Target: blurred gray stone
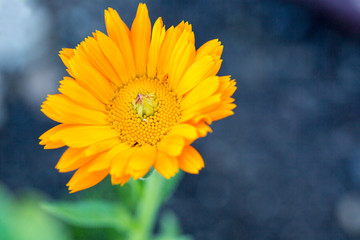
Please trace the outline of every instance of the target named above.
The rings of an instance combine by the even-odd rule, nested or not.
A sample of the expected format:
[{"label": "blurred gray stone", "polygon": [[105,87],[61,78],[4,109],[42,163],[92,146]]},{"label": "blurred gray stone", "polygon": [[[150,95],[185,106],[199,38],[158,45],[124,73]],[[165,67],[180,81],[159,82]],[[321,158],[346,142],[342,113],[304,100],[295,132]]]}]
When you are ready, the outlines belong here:
[{"label": "blurred gray stone", "polygon": [[355,236],[360,236],[360,195],[358,194],[350,194],[342,197],[337,206],[336,213],[339,223],[344,230],[345,231],[349,234]]},{"label": "blurred gray stone", "polygon": [[0,0],[0,57],[1,55],[0,64],[0,70],[7,70],[11,71],[23,67],[30,62],[43,54],[48,48],[48,41],[47,36],[50,26],[49,18],[46,9],[32,1],[14,0],[8,1],[4,0]]},{"label": "blurred gray stone", "polygon": [[30,65],[24,69],[24,77],[17,80],[17,94],[19,97],[34,114],[39,120],[50,122],[48,118],[44,117],[40,110],[42,102],[46,100],[47,95],[59,93],[57,89],[59,87],[59,83],[63,78],[64,70],[60,68],[63,66],[59,59],[56,63],[48,59],[47,61],[35,62]]}]

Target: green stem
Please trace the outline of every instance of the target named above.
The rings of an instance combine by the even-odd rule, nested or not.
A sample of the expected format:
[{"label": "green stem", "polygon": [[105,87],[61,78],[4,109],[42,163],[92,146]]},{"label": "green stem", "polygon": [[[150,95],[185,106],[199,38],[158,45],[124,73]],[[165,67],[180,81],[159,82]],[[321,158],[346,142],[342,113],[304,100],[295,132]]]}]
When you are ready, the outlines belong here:
[{"label": "green stem", "polygon": [[130,233],[129,240],[146,240],[151,239],[152,232],[158,212],[163,200],[162,193],[162,188],[164,187],[166,179],[165,179],[159,174],[155,171],[144,183],[143,195],[139,201],[137,208],[136,217],[136,225],[134,231]]}]

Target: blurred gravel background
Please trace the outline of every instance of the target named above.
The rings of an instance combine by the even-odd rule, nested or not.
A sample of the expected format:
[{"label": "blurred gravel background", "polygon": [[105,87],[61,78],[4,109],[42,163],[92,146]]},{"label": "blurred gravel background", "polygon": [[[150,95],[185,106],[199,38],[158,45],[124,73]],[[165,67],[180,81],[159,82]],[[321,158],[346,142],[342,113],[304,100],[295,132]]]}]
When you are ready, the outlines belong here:
[{"label": "blurred gravel background", "polygon": [[[210,39],[219,38],[225,46],[223,56],[224,62],[220,74],[224,75],[231,74],[238,82],[235,115],[212,125],[214,133],[203,139],[198,140],[195,144],[205,159],[206,167],[199,176],[186,175],[175,195],[165,207],[173,209],[179,216],[185,232],[201,240],[226,239],[259,240],[295,239],[304,240],[351,240],[360,239],[360,62],[359,20],[360,0],[283,1],[279,0],[197,0],[175,1],[156,0],[147,2],[152,22],[161,15],[167,27],[174,25],[185,19],[194,25],[197,47]],[[57,93],[58,82],[66,72],[57,53],[62,47],[74,47],[94,30],[104,31],[103,10],[108,7],[114,7],[129,26],[135,15],[138,1],[123,0],[111,1],[0,0],[0,180],[16,193],[28,188],[39,190],[56,199],[62,198],[67,192],[65,185],[71,174],[60,174],[53,168],[63,150],[44,151],[38,144],[37,137],[56,124],[48,119],[38,110],[48,94]]]}]

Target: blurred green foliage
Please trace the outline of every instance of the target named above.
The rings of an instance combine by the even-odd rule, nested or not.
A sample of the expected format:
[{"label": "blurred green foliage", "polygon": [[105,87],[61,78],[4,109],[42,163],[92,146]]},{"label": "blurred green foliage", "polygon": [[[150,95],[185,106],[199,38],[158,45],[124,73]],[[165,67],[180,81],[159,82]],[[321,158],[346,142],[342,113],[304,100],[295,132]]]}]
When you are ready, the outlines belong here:
[{"label": "blurred green foliage", "polygon": [[72,232],[76,239],[114,239],[119,240],[123,239],[160,240],[191,240],[191,238],[186,236],[182,236],[180,225],[176,216],[171,212],[165,212],[159,223],[159,232],[156,236],[152,232],[157,220],[158,211],[163,203],[170,197],[177,186],[183,174],[178,172],[177,176],[169,180],[164,179],[156,171],[143,181],[138,181],[130,180],[124,187],[116,186],[112,188],[118,190],[115,199],[111,193],[111,200],[107,200],[98,194],[95,198],[91,194],[91,189],[87,200],[52,202],[43,202],[42,207],[46,212],[72,226]]},{"label": "blurred green foliage", "polygon": [[131,181],[123,187],[118,186],[102,189],[101,186],[94,191],[89,191],[83,195],[69,195],[65,198],[73,201],[60,201],[50,202],[40,194],[31,192],[15,197],[0,184],[0,240],[27,240],[31,239],[42,240],[67,240],[71,239],[82,240],[122,239],[161,240],[191,240],[192,238],[182,235],[179,221],[174,213],[167,211],[161,216],[157,235],[153,234],[153,229],[157,222],[157,216],[162,204],[170,197],[180,181],[182,174],[178,173],[177,177],[167,180],[156,172],[142,181]]},{"label": "blurred green foliage", "polygon": [[48,215],[45,211],[43,211],[39,205],[39,202],[44,201],[44,197],[38,194],[32,193],[25,194],[19,199],[16,198],[7,191],[4,186],[0,184],[0,239],[9,240],[27,240],[31,239],[42,240],[66,240],[71,239],[66,227],[62,223]]}]

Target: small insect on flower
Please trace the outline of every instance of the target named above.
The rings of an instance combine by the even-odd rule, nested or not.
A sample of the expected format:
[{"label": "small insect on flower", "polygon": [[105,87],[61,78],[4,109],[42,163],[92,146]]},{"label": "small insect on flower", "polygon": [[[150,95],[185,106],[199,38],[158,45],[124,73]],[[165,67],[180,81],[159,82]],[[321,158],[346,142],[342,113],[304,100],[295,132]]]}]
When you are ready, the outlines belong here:
[{"label": "small insect on flower", "polygon": [[205,136],[212,129],[208,126],[214,121],[232,115],[235,105],[231,97],[235,90],[235,81],[228,76],[216,76],[222,63],[221,56],[223,47],[217,39],[209,41],[196,50],[194,33],[190,24],[183,21],[177,27],[172,26],[166,30],[161,18],[157,19],[152,29],[146,5],[140,4],[130,30],[124,23],[114,9],[105,10],[105,22],[107,34],[97,31],[83,41],[74,49],[64,48],[59,54],[70,76],[63,79],[59,88],[60,94],[50,95],[43,104],[41,111],[47,116],[60,124],[44,133],[40,138],[45,149],[68,147],[55,167],[61,172],[76,171],[67,185],[73,193],[93,186],[110,174],[112,184],[125,184],[130,178],[137,179],[143,177],[153,166],[164,178],[170,178],[178,172],[179,168],[188,173],[196,174],[205,166],[202,157],[191,145],[197,138]]}]

